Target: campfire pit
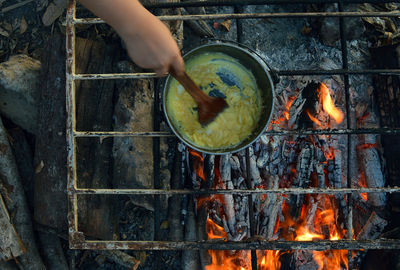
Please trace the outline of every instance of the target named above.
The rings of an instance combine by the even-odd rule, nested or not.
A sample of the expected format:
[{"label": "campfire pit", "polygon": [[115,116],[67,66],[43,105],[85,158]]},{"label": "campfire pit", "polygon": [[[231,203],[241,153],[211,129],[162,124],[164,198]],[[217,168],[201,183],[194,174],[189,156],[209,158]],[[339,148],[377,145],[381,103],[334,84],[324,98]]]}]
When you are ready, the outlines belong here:
[{"label": "campfire pit", "polygon": [[[154,73],[75,74],[75,25],[104,23],[99,19],[76,18],[75,13],[76,2],[71,0],[68,7],[67,28],[67,105],[68,117],[67,134],[69,147],[68,164],[69,230],[70,248],[86,249],[183,250],[182,258],[187,258],[188,265],[194,265],[193,260],[199,260],[204,269],[225,269],[229,263],[232,269],[280,269],[284,266],[299,269],[355,268],[361,250],[376,249],[400,249],[400,241],[393,239],[379,238],[388,221],[383,215],[388,193],[400,192],[400,188],[385,184],[385,172],[379,157],[380,146],[379,135],[400,135],[400,127],[379,128],[374,119],[368,118],[366,110],[355,111],[352,107],[357,79],[350,80],[350,76],[400,74],[399,69],[354,69],[349,62],[348,45],[346,41],[345,18],[368,17],[399,17],[400,13],[374,12],[344,12],[347,3],[382,2],[378,1],[338,1],[338,11],[326,12],[254,12],[245,5],[274,4],[278,6],[292,2],[284,0],[244,1],[239,4],[233,1],[215,1],[150,4],[151,8],[176,8],[196,6],[233,6],[234,14],[174,15],[162,16],[159,18],[166,21],[226,19],[236,19],[237,41],[244,42],[243,19],[306,18],[336,18],[339,24],[341,66],[329,65],[312,69],[290,70],[277,69],[276,73],[283,81],[279,91],[276,95],[278,103],[272,125],[264,135],[250,147],[236,154],[220,156],[206,155],[180,146],[176,152],[177,165],[174,170],[181,174],[176,185],[171,185],[171,189],[162,189],[160,181],[160,138],[174,137],[170,132],[160,131],[161,114],[159,92],[154,93],[154,131],[77,131],[75,117],[75,82],[84,80],[139,79],[156,78]],[[111,137],[153,138],[154,189],[107,189],[78,187],[76,145],[80,138],[98,138],[102,140]],[[117,195],[154,195],[154,241],[89,240],[78,226],[78,197],[86,196]],[[160,234],[160,202],[163,196],[170,196],[176,207],[182,208],[174,226],[170,221],[170,228],[185,225],[187,232],[184,239],[177,237],[171,241],[162,241]],[[301,3],[319,3],[311,0]]]}]

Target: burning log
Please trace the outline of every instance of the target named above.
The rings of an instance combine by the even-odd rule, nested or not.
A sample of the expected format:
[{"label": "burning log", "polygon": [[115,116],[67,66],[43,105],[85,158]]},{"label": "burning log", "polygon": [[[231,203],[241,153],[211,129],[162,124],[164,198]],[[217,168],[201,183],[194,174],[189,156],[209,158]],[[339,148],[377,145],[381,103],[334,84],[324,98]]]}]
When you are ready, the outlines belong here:
[{"label": "burning log", "polygon": [[204,171],[206,182],[207,183],[205,183],[208,189],[211,188],[214,184],[214,180],[215,176],[214,172],[215,160],[215,155],[204,154]]},{"label": "burning log", "polygon": [[[381,163],[381,159],[376,148],[377,144],[376,135],[363,135],[364,139],[364,144],[358,146],[358,152],[359,158],[361,162],[360,168],[363,170],[367,186],[372,188],[377,187],[384,187],[385,181],[382,172]],[[369,193],[368,196],[368,203],[375,207],[384,207],[386,200],[386,195],[383,193]]]},{"label": "burning log", "polygon": [[[229,231],[225,232],[232,234],[230,235],[234,235],[236,230],[235,229],[236,222],[235,217],[235,213],[234,206],[235,204],[233,196],[234,195],[230,195],[224,194],[224,204],[223,204],[226,221],[228,223]],[[230,154],[226,155],[222,155],[220,158],[220,173],[222,182],[223,182],[226,189],[233,189],[233,184],[231,179],[231,175]]]}]

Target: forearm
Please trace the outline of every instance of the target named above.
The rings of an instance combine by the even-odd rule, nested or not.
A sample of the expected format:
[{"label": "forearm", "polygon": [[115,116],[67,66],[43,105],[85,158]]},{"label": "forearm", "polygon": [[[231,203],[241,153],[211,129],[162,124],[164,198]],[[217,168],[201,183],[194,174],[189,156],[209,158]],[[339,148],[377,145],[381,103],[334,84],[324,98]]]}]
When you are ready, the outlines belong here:
[{"label": "forearm", "polygon": [[143,68],[149,68],[155,70],[158,76],[165,75],[168,71],[172,69],[178,74],[182,74],[184,70],[184,64],[178,47],[168,28],[157,18],[142,6],[138,0],[80,0],[80,2],[95,14],[103,19],[115,29],[124,41],[129,55],[136,64]]},{"label": "forearm", "polygon": [[84,6],[90,10],[96,15],[103,19],[110,25],[123,37],[127,35],[132,34],[135,28],[140,29],[144,27],[149,27],[144,23],[147,22],[149,17],[153,17],[151,13],[146,9],[142,6],[140,2],[136,0],[79,0]]}]

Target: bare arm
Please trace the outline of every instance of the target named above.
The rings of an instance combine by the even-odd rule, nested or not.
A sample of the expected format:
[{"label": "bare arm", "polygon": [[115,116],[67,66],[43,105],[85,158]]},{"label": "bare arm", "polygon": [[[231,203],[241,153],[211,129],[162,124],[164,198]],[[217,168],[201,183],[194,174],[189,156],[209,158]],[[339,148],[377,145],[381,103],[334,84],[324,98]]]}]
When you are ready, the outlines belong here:
[{"label": "bare arm", "polygon": [[169,70],[173,69],[176,73],[181,74],[184,70],[184,64],[178,47],[169,30],[166,26],[139,3],[138,0],[79,0],[81,3],[95,14],[103,19],[114,28],[125,42],[129,56],[138,65],[143,68],[153,69],[159,77],[165,75]]}]

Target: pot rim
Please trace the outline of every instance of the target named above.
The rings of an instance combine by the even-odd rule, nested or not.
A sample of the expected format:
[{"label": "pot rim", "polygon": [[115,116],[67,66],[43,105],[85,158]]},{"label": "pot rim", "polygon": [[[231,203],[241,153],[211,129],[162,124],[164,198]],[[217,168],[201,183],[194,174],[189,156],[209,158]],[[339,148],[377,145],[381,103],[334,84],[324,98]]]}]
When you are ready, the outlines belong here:
[{"label": "pot rim", "polygon": [[168,82],[173,78],[170,74],[165,78],[163,87],[162,88],[163,94],[162,92],[163,109],[167,122],[169,126],[175,135],[187,146],[197,151],[207,154],[218,155],[222,155],[226,154],[235,153],[244,149],[248,147],[252,144],[263,135],[265,131],[268,127],[271,121],[272,116],[275,103],[275,86],[271,74],[272,70],[262,57],[253,50],[242,44],[236,42],[213,40],[212,41],[202,45],[196,47],[192,49],[183,55],[184,59],[189,56],[196,51],[200,49],[205,47],[216,46],[223,46],[232,47],[239,50],[255,59],[261,66],[264,70],[268,78],[271,89],[272,95],[271,110],[267,121],[265,125],[259,133],[250,141],[244,145],[240,147],[225,148],[205,149],[200,148],[191,142],[186,139],[176,130],[171,121],[168,115],[166,107],[167,91]]}]

